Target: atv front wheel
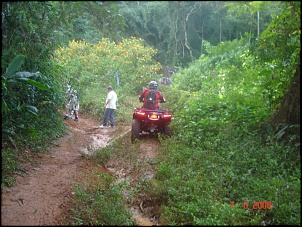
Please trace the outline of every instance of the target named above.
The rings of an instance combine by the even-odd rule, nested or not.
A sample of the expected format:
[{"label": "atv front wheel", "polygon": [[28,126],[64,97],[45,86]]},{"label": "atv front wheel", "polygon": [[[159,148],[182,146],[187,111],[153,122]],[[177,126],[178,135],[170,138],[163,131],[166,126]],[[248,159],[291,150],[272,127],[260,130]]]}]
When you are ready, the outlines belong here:
[{"label": "atv front wheel", "polygon": [[136,139],[139,139],[140,135],[140,123],[137,119],[133,119],[132,122],[131,137],[131,142],[134,143]]}]

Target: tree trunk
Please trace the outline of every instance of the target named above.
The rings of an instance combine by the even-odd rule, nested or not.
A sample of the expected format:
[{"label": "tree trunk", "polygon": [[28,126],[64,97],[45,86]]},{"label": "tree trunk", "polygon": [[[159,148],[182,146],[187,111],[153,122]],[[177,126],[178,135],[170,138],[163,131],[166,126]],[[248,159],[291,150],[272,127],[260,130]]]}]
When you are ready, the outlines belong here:
[{"label": "tree trunk", "polygon": [[219,21],[219,26],[220,34],[220,38],[219,39],[221,43],[222,40],[222,23],[220,18]]},{"label": "tree trunk", "polygon": [[193,57],[192,52],[192,51],[189,45],[188,40],[186,27],[188,22],[189,17],[194,11],[197,5],[197,3],[196,3],[189,13],[187,15],[183,23],[183,26],[185,34],[185,45],[189,52],[191,59],[192,63],[194,59]]},{"label": "tree trunk", "polygon": [[296,72],[294,76],[291,80],[289,88],[287,92],[284,97],[283,101],[281,105],[277,110],[277,111],[275,115],[272,119],[271,123],[276,126],[279,124],[300,124],[300,61],[299,59],[299,64],[296,70]]},{"label": "tree trunk", "polygon": [[259,37],[260,33],[260,14],[258,10],[257,12],[257,37]]}]

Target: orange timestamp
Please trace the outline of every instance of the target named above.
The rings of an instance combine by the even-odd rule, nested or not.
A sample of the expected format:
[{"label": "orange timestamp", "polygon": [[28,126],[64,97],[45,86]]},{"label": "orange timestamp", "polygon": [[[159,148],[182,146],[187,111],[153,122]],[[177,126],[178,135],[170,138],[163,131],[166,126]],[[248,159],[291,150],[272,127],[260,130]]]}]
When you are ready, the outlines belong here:
[{"label": "orange timestamp", "polygon": [[[272,203],[269,201],[254,201],[252,207],[253,210],[270,210],[272,207]],[[246,211],[249,207],[249,205],[247,201],[244,201],[243,203],[243,207]],[[231,207],[232,209],[234,206],[234,201],[230,201]]]}]

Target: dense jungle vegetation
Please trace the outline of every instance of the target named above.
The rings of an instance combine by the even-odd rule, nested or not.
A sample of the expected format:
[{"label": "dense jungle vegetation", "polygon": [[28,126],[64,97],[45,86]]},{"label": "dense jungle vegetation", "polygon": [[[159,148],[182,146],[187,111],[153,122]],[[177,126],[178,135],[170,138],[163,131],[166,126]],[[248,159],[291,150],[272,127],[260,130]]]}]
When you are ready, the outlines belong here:
[{"label": "dense jungle vegetation", "polygon": [[[157,199],[162,212],[161,225],[180,225],[189,223],[193,225],[301,225],[300,102],[300,59],[301,3],[296,1],[277,2],[265,1],[232,2],[198,1],[185,2],[181,1],[163,2],[151,1],[115,2],[29,1],[25,2],[2,2],[2,54],[1,58],[2,76],[1,112],[2,116],[2,177],[1,188],[14,185],[14,174],[20,174],[18,157],[25,152],[45,152],[51,140],[64,135],[65,130],[60,109],[64,108],[63,100],[67,81],[79,90],[81,106],[80,113],[102,118],[102,108],[107,86],[112,84],[119,97],[116,121],[131,123],[133,108],[139,105],[137,96],[150,80],[159,80],[162,76],[159,72],[163,65],[170,65],[180,70],[171,77],[173,83],[169,86],[159,85],[167,101],[162,107],[174,111],[173,137],[161,141],[163,154],[155,178],[143,183],[150,196]],[[106,223],[103,216],[77,215],[82,224]],[[93,199],[94,191],[90,194],[85,196]],[[119,85],[115,82],[119,75]]]}]

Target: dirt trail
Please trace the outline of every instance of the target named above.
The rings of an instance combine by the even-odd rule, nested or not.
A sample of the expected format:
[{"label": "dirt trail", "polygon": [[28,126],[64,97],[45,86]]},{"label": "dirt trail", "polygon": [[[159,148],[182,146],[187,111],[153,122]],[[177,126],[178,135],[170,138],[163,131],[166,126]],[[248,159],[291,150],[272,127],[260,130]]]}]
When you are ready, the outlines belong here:
[{"label": "dirt trail", "polygon": [[[23,169],[26,173],[21,176],[17,176],[17,185],[13,187],[3,189],[1,201],[1,226],[32,226],[55,225],[66,225],[67,222],[66,217],[72,206],[73,196],[72,191],[73,181],[81,182],[83,173],[88,173],[92,171],[97,171],[102,173],[110,171],[119,176],[120,180],[130,180],[131,177],[140,177],[139,174],[133,175],[130,174],[132,167],[127,165],[112,161],[104,168],[90,160],[82,156],[89,153],[91,147],[104,147],[112,140],[130,129],[130,125],[120,126],[113,129],[99,129],[99,121],[88,118],[81,118],[78,123],[70,119],[65,121],[69,129],[67,135],[55,141],[46,154],[39,154],[35,157],[36,162],[22,164]],[[137,206],[133,206],[133,215],[136,219],[139,225],[154,225],[154,222],[142,217]],[[147,148],[141,147],[146,156],[139,156],[140,162],[157,156],[152,150],[152,146],[155,148],[160,144],[156,143]],[[146,169],[145,175],[152,178],[152,171]]]}]

